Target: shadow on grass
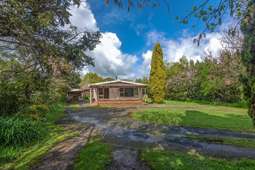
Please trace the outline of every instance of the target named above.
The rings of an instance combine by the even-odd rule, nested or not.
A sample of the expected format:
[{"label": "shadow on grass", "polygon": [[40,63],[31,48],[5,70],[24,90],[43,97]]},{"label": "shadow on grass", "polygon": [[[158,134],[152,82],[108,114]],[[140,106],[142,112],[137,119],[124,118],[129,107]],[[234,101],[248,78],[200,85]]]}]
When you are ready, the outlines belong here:
[{"label": "shadow on grass", "polygon": [[189,126],[198,127],[202,127],[217,128],[233,130],[248,130],[253,128],[252,125],[252,123],[250,119],[244,116],[240,115],[229,114],[220,116],[215,115],[211,115],[207,113],[198,111],[196,110],[186,110],[185,114],[186,115],[181,117],[182,122],[181,120],[180,124]]},{"label": "shadow on grass", "polygon": [[240,115],[228,114],[217,115],[209,114],[208,113],[195,110],[187,110],[183,113],[167,110],[147,110],[149,111],[139,112],[134,114],[133,117],[136,119],[151,123],[168,125],[179,126],[189,126],[193,127],[212,128],[226,129],[230,130],[245,131],[249,131],[253,129],[252,123],[250,118],[249,117]]}]

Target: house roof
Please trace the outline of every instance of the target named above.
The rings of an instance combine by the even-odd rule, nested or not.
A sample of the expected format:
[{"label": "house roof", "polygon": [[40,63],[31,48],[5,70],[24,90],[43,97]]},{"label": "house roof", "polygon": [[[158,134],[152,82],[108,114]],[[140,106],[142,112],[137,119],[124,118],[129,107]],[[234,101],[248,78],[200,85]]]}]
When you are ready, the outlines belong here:
[{"label": "house roof", "polygon": [[97,83],[89,84],[89,87],[96,86],[103,86],[112,84],[116,84],[120,83],[121,84],[125,84],[135,86],[146,86],[146,84],[138,83],[129,81],[119,80],[115,80],[113,81],[109,81]]},{"label": "house roof", "polygon": [[76,92],[83,91],[81,89],[71,89],[70,92]]}]

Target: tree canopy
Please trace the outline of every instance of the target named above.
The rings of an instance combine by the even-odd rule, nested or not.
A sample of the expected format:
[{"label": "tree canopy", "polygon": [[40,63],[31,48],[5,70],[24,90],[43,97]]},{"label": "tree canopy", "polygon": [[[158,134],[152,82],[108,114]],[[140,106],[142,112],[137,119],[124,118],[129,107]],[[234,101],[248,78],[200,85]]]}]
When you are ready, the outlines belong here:
[{"label": "tree canopy", "polygon": [[18,0],[4,0],[0,2],[0,85],[1,113],[10,113],[15,112],[29,104],[34,103],[40,103],[54,101],[64,96],[68,88],[77,86],[79,79],[78,71],[87,65],[93,65],[93,59],[85,53],[86,51],[91,50],[99,43],[100,33],[98,32],[78,31],[70,22],[70,14],[69,9],[71,5],[80,6],[80,0],[56,0],[36,1],[26,0],[22,1]]}]

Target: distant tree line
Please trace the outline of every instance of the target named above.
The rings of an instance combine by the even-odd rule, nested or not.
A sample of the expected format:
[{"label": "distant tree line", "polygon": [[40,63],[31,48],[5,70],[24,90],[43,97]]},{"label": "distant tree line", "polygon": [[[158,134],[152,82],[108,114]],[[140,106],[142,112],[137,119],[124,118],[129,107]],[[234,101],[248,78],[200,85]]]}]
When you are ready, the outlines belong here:
[{"label": "distant tree line", "polygon": [[185,56],[181,58],[179,62],[171,63],[167,64],[167,75],[166,94],[168,99],[183,100],[203,100],[215,102],[239,102],[244,101],[242,84],[240,80],[241,76],[245,75],[245,69],[241,62],[241,58],[239,53],[232,53],[228,51],[222,51],[218,58],[213,58],[211,55],[207,56],[201,61],[194,62],[193,60],[188,61]]}]

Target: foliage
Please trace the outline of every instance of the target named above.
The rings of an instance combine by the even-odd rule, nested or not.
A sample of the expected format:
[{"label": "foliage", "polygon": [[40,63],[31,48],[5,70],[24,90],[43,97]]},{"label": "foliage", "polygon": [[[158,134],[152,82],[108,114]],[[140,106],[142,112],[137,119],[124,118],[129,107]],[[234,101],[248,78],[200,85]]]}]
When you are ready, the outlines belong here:
[{"label": "foliage", "polygon": [[139,83],[148,84],[149,82],[148,78],[145,76],[144,77],[136,79],[135,82]]},{"label": "foliage", "polygon": [[9,115],[14,114],[32,104],[48,104],[56,101],[63,100],[69,88],[77,87],[79,83],[79,70],[88,65],[93,65],[93,59],[84,52],[92,49],[99,43],[100,34],[97,32],[83,32],[72,26],[69,19],[71,15],[69,10],[71,5],[75,5],[79,6],[81,2],[78,0],[72,0],[54,1],[48,0],[35,3],[29,0],[22,1],[16,0],[3,0],[0,4],[0,16],[1,20],[0,33],[0,115]]},{"label": "foliage", "polygon": [[142,110],[136,112],[131,115],[135,119],[151,123],[159,124],[172,125],[188,126],[193,127],[212,128],[232,130],[239,131],[254,131],[253,126],[252,128],[252,123],[249,117],[246,113],[247,109],[231,107],[223,106],[200,104],[189,102],[166,101],[166,108],[154,108]]},{"label": "foliage", "polygon": [[77,170],[82,170],[86,169],[93,170],[101,170],[105,168],[111,161],[111,149],[109,145],[103,143],[98,139],[94,139],[93,141],[85,145],[85,146],[80,152],[78,156],[75,161],[74,169]]},{"label": "foliage", "polygon": [[62,141],[69,138],[77,135],[77,132],[69,131],[64,130],[55,126],[51,126],[48,135],[45,136],[42,140],[38,141],[35,145],[29,146],[20,146],[16,147],[10,146],[0,146],[0,169],[18,169],[29,169],[29,167],[37,161],[49,151],[53,146]]},{"label": "foliage", "polygon": [[12,146],[27,145],[40,140],[44,137],[46,133],[46,129],[45,128],[41,123],[37,121],[33,121],[30,119],[21,118],[17,117],[10,117],[2,118],[1,116],[0,121],[0,130],[1,128],[0,135],[0,144],[3,146]]},{"label": "foliage", "polygon": [[165,67],[163,60],[163,53],[160,45],[159,43],[155,45],[152,56],[151,63],[151,68],[149,82],[149,92],[153,102],[158,103],[162,103],[165,97],[166,76],[166,72]]},{"label": "foliage", "polygon": [[45,118],[46,115],[49,111],[49,107],[47,105],[43,104],[38,104],[40,105],[31,105],[26,108],[27,109],[22,110],[22,115],[24,115],[28,116],[33,119],[38,120],[44,118]]},{"label": "foliage", "polygon": [[84,76],[81,81],[81,86],[85,86],[89,84],[94,83],[103,82],[104,80],[104,78],[99,76],[97,73],[90,72],[85,75]]},{"label": "foliage", "polygon": [[46,122],[50,123],[54,123],[59,120],[65,116],[65,107],[64,103],[54,103],[56,104],[49,105],[49,110],[46,114],[45,116]]},{"label": "foliage", "polygon": [[[76,28],[72,26],[69,19],[71,15],[69,9],[71,5],[75,5],[79,6],[81,2],[78,0],[72,0],[54,1],[48,0],[35,3],[29,0],[22,1],[16,0],[8,1],[10,0],[5,0],[1,2],[1,13],[0,11],[1,21],[0,34],[1,48],[5,54],[0,57],[9,58],[14,57],[20,61],[26,62],[29,65],[42,73],[50,73],[57,74],[70,66],[80,69],[87,64],[92,64],[92,59],[85,54],[85,50],[92,50],[99,41],[99,33],[83,32],[78,32]],[[14,50],[14,55],[12,52]]]},{"label": "foliage", "polygon": [[147,96],[149,95],[144,95],[143,100],[145,103],[150,104],[152,103],[152,99]]},{"label": "foliage", "polygon": [[243,99],[242,83],[241,85],[240,78],[241,74],[245,74],[244,66],[241,63],[241,59],[240,54],[236,53],[232,54],[231,52],[227,51],[222,51],[220,57],[216,59],[210,56],[208,56],[203,60],[199,62],[189,61],[183,56],[180,61],[175,63],[168,64],[167,69],[167,98],[171,99],[180,100],[201,100],[217,102],[241,102]]},{"label": "foliage", "polygon": [[146,150],[142,152],[141,157],[152,169],[157,170],[173,169],[178,170],[188,170],[186,169],[193,170],[216,170],[214,169],[221,170],[250,170],[254,169],[255,164],[253,160],[245,159],[240,160],[232,159],[224,160],[226,159],[218,159],[205,156],[202,155],[193,150],[190,151],[186,153],[177,152],[173,151],[164,151],[157,149],[153,150]]},{"label": "foliage", "polygon": [[242,77],[242,80],[245,87],[245,92],[244,92],[249,104],[249,110],[248,112],[253,121],[254,127],[255,125],[255,3],[254,0],[245,12],[245,16],[242,21],[242,25],[241,29],[244,35],[244,39],[242,55],[242,60],[247,70],[247,75]]}]

